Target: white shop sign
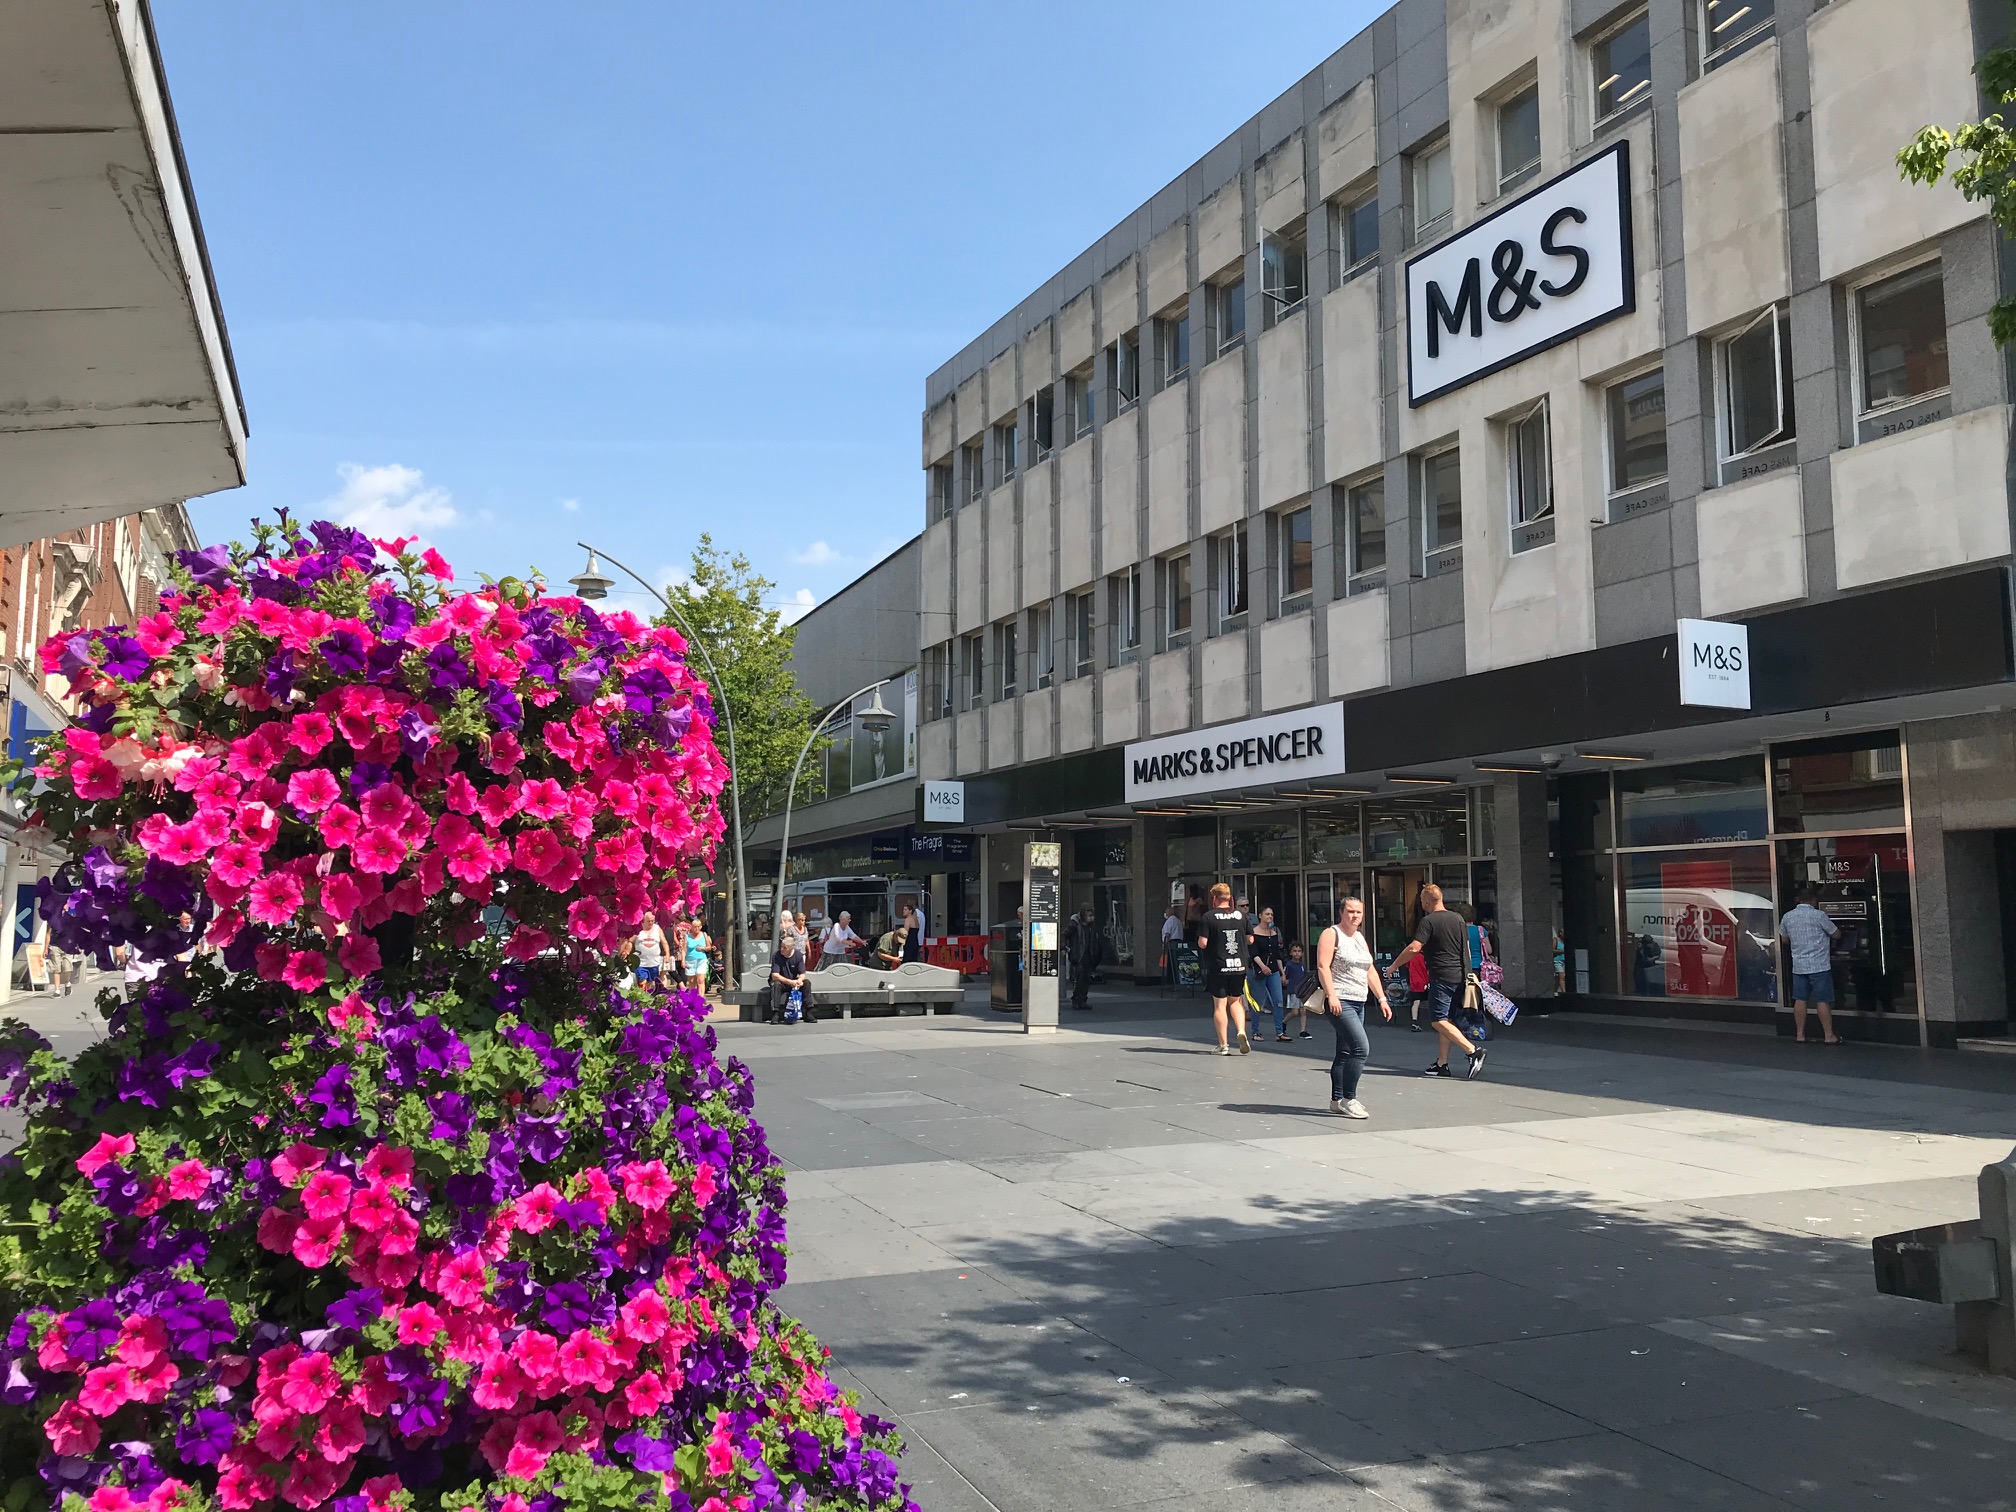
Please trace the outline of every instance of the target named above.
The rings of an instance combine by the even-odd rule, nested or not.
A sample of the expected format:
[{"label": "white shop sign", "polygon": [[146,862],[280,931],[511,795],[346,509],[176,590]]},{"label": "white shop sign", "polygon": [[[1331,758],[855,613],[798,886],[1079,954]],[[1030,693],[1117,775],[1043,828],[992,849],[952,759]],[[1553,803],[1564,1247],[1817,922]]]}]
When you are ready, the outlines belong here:
[{"label": "white shop sign", "polygon": [[1678,620],[1679,699],[1681,704],[1747,710],[1752,707],[1747,625],[1695,619]]},{"label": "white shop sign", "polygon": [[1630,211],[1629,140],[1619,143],[1406,263],[1410,405],[1418,405],[1635,309],[1635,276]]},{"label": "white shop sign", "polygon": [[928,823],[949,824],[964,823],[965,784],[962,780],[948,781],[926,781],[923,785],[923,820]]},{"label": "white shop sign", "polygon": [[1127,802],[1138,803],[1343,774],[1346,769],[1342,704],[1335,702],[1126,745],[1124,752]]}]

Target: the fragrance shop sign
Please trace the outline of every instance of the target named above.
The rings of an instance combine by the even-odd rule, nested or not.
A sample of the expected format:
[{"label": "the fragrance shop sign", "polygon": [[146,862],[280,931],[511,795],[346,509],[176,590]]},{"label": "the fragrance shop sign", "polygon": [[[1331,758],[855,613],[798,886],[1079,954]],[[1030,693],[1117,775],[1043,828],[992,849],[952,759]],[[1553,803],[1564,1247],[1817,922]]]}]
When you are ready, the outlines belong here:
[{"label": "the fragrance shop sign", "polygon": [[1134,803],[1180,798],[1206,793],[1341,775],[1346,771],[1342,703],[1332,703],[1130,744],[1125,748],[1127,802]]},{"label": "the fragrance shop sign", "polygon": [[1632,310],[1636,303],[1630,211],[1629,142],[1622,141],[1407,263],[1410,405],[1419,405]]}]

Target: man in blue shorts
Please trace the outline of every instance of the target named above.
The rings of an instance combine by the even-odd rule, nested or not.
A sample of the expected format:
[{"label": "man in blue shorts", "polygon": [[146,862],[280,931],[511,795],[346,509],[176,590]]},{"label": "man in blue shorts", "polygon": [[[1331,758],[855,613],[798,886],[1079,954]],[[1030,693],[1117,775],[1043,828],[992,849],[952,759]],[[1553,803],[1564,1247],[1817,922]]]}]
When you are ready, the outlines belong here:
[{"label": "man in blue shorts", "polygon": [[1452,1012],[1463,1002],[1470,960],[1467,926],[1461,916],[1445,908],[1440,887],[1430,884],[1421,889],[1422,914],[1414,937],[1396,956],[1387,974],[1389,978],[1401,971],[1417,952],[1424,955],[1429,978],[1427,998],[1428,1016],[1440,1042],[1438,1060],[1423,1072],[1430,1076],[1449,1077],[1455,1075],[1448,1063],[1451,1047],[1462,1049],[1468,1057],[1466,1079],[1474,1079],[1481,1073],[1486,1057],[1485,1048],[1470,1041],[1451,1019]]},{"label": "man in blue shorts", "polygon": [[1839,931],[1833,921],[1816,907],[1817,888],[1808,882],[1797,889],[1795,907],[1782,917],[1778,933],[1790,945],[1795,1040],[1805,1044],[1808,1003],[1817,1010],[1825,1044],[1841,1043],[1832,1023],[1831,1009],[1834,993],[1830,944]]}]

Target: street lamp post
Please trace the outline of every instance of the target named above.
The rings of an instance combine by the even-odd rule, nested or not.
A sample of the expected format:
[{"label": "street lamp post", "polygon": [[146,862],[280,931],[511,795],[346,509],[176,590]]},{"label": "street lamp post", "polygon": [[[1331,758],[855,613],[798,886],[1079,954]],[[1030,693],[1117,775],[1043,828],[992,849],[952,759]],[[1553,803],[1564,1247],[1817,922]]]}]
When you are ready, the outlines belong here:
[{"label": "street lamp post", "polygon": [[894,715],[883,704],[879,690],[893,680],[885,678],[861,688],[829,708],[813,728],[795,763],[791,780],[786,790],[773,916],[773,934],[771,954],[773,961],[781,946],[782,893],[788,870],[788,853],[792,804],[803,763],[824,729],[841,709],[851,709],[855,700],[872,692],[876,695],[873,704],[858,716],[863,728],[871,731],[886,730],[893,723]]},{"label": "street lamp post", "polygon": [[[658,588],[605,551],[599,554],[642,586],[658,600],[665,611],[700,654],[707,667],[714,694],[727,733],[734,860],[737,894],[737,916],[732,934],[746,955],[749,917],[746,867],[744,862],[742,817],[740,806],[740,770],[736,756],[734,723],[725,688],[705,643]],[[597,550],[585,543],[576,543],[589,553],[584,572],[569,580],[581,599],[593,601],[605,599],[614,582],[598,571]],[[738,963],[731,985],[739,990],[746,962],[736,955]]]}]

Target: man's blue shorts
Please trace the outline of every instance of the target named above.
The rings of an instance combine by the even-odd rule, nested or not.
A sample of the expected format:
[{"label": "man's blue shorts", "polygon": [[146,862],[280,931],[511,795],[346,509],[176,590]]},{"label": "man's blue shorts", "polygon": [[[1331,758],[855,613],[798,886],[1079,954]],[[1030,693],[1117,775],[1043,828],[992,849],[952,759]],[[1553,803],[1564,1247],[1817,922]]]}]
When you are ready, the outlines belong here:
[{"label": "man's blue shorts", "polygon": [[1462,1001],[1465,986],[1464,982],[1451,982],[1431,979],[1427,994],[1428,1017],[1433,1021],[1445,1021],[1450,1019],[1453,1011]]},{"label": "man's blue shorts", "polygon": [[1791,979],[1791,997],[1796,1002],[1832,1004],[1836,998],[1832,970],[1815,973],[1793,973]]}]

